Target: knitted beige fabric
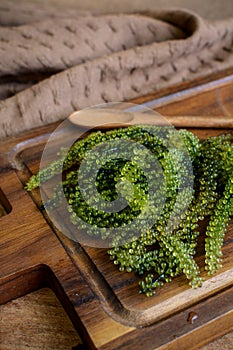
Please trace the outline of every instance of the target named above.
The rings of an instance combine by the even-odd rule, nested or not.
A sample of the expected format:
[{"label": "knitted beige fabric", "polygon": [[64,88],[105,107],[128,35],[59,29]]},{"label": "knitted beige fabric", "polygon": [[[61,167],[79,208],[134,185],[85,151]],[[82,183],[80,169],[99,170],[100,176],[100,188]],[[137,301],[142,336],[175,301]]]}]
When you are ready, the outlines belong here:
[{"label": "knitted beige fabric", "polygon": [[0,95],[2,99],[0,103],[0,139],[29,129],[66,118],[72,111],[96,104],[113,101],[124,101],[183,81],[192,79],[233,66],[233,18],[222,21],[208,22],[192,12],[180,9],[160,11],[156,13],[123,15],[79,16],[70,15],[70,11],[60,14],[48,12],[48,17],[41,21],[40,17],[33,22],[24,16],[24,22],[19,10],[18,21],[12,26],[13,10],[10,9],[8,19],[11,26],[7,26],[6,18],[2,13],[5,9],[0,8],[0,21],[5,27],[0,27],[0,50],[1,54],[0,69]]}]

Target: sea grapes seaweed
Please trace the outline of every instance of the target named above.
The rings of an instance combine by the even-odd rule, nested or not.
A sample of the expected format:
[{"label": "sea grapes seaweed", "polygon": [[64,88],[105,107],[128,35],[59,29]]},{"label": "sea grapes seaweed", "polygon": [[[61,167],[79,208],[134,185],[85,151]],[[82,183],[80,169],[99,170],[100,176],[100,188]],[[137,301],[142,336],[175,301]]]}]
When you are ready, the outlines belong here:
[{"label": "sea grapes seaweed", "polygon": [[219,150],[219,154],[221,159],[219,173],[219,190],[220,194],[215,206],[212,211],[206,233],[206,241],[205,245],[206,255],[206,269],[209,274],[214,274],[216,270],[222,267],[222,247],[226,230],[229,223],[230,219],[233,215],[233,148],[231,144],[223,143],[221,139],[216,139],[215,142]]},{"label": "sea grapes seaweed", "polygon": [[[179,142],[171,142],[172,130],[168,128],[162,128],[151,126],[131,126],[127,128],[112,130],[105,132],[94,132],[85,138],[74,143],[70,150],[61,150],[62,159],[55,161],[30,179],[26,186],[29,191],[39,186],[63,170],[63,190],[68,202],[68,208],[71,213],[71,221],[76,224],[76,214],[95,228],[90,234],[98,234],[98,227],[113,227],[121,226],[135,219],[148,199],[148,184],[146,176],[137,164],[137,156],[144,157],[143,152],[135,156],[131,161],[124,159],[113,159],[105,163],[100,170],[96,179],[96,187],[103,200],[111,202],[116,199],[119,193],[126,198],[129,204],[125,209],[118,213],[109,213],[91,207],[87,205],[77,184],[79,165],[84,158],[88,151],[106,141],[119,139],[130,140],[142,145],[152,152],[161,165],[165,183],[165,200],[162,211],[151,228],[144,230],[139,237],[134,237],[120,246],[117,236],[112,247],[108,252],[113,263],[118,266],[120,271],[134,272],[143,277],[139,283],[140,291],[148,296],[154,295],[157,287],[162,286],[166,282],[171,282],[173,277],[184,273],[193,288],[201,286],[202,282],[199,268],[195,261],[198,237],[200,233],[199,223],[204,219],[208,220],[205,242],[205,267],[209,274],[214,274],[222,265],[222,247],[225,235],[230,219],[233,215],[233,138],[232,134],[211,137],[206,140],[200,140],[193,134],[184,129],[177,132],[178,136],[185,148],[179,147]],[[44,205],[56,207],[61,199],[61,189],[59,185],[54,191],[54,197]],[[194,182],[191,187],[192,181],[187,175],[187,158],[191,161]]]}]

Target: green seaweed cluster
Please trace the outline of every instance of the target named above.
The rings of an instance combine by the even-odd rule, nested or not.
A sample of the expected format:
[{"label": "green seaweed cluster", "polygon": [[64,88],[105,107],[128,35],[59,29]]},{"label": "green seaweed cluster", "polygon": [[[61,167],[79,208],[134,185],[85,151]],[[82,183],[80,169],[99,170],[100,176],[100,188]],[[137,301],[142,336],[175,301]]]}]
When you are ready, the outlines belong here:
[{"label": "green seaweed cluster", "polygon": [[[113,263],[118,266],[120,271],[135,272],[142,277],[139,283],[141,292],[149,296],[153,295],[156,289],[181,273],[185,274],[191,286],[195,288],[201,286],[200,270],[195,260],[198,238],[201,232],[200,223],[205,219],[207,223],[205,235],[205,269],[212,275],[222,266],[222,248],[225,234],[233,213],[233,135],[229,134],[200,140],[192,133],[186,130],[177,131],[172,128],[141,125],[102,132],[98,131],[89,134],[86,138],[76,141],[69,150],[60,150],[66,155],[32,177],[25,187],[30,191],[63,171],[63,181],[62,186],[68,205],[71,221],[76,226],[81,221],[76,219],[81,217],[85,230],[85,222],[88,226],[87,233],[92,236],[100,234],[102,239],[109,239],[108,232],[110,228],[124,228],[112,238],[111,247],[108,252]],[[118,157],[109,158],[101,164],[95,180],[95,185],[102,202],[92,199],[92,203],[87,203],[78,182],[79,165],[91,151],[112,140],[131,141],[130,158],[124,155],[123,145]],[[110,203],[117,199],[123,204],[122,209],[116,212],[106,211],[102,203]],[[56,207],[61,200],[61,187],[54,188],[54,197],[45,205]],[[139,216],[144,230],[138,235],[134,235],[132,227],[128,230],[128,224],[133,223]],[[151,153],[159,165],[156,169],[151,166],[146,149]],[[83,172],[84,186],[92,186],[89,182],[88,168]],[[147,227],[145,214],[150,218],[155,218],[151,225]],[[91,162],[100,163],[100,158],[93,153]],[[104,148],[106,155],[111,153],[112,144]],[[151,195],[151,186],[156,189],[156,196]]]}]

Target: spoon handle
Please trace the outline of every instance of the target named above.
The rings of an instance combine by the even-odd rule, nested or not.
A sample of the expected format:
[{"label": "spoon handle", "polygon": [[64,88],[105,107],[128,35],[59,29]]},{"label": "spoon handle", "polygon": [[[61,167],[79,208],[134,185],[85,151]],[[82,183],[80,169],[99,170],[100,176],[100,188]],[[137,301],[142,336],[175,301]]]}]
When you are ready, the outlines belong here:
[{"label": "spoon handle", "polygon": [[74,124],[80,127],[85,128],[94,128],[98,127],[104,129],[116,127],[123,127],[128,125],[141,124],[164,125],[172,125],[175,127],[198,128],[216,128],[233,129],[233,116],[226,116],[222,115],[218,116],[162,116],[158,114],[146,113],[134,112],[128,112],[112,110],[82,110],[73,113],[69,116],[69,120]]},{"label": "spoon handle", "polygon": [[[205,128],[228,129],[232,129],[233,127],[233,116],[226,116],[220,115],[222,116],[167,116],[163,117],[169,123],[176,127],[197,128]],[[156,119],[156,116],[148,115],[142,116],[142,117],[135,115],[135,118],[131,121],[136,124],[141,123],[156,124],[156,121],[158,117],[158,125],[160,120],[158,116]]]}]

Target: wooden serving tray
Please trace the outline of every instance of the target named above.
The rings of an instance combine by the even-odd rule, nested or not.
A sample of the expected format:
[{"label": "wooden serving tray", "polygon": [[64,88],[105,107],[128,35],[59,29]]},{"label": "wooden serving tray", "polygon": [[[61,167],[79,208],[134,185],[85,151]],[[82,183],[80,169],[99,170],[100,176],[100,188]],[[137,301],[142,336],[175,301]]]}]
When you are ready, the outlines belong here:
[{"label": "wooden serving tray", "polygon": [[[204,268],[203,246],[200,241],[197,259],[203,274],[206,279],[202,288],[194,290],[189,287],[185,276],[179,276],[171,283],[159,289],[154,297],[148,298],[138,293],[138,277],[133,273],[122,273],[110,262],[107,250],[82,246],[69,240],[56,229],[41,210],[39,192],[27,193],[24,189],[24,185],[31,175],[38,170],[41,154],[50,133],[58,124],[54,124],[27,132],[15,138],[11,138],[0,144],[1,165],[0,182],[0,199],[2,216],[0,220],[0,303],[2,304],[48,285],[57,295],[81,336],[88,349],[110,350],[115,349],[185,349],[195,349],[233,329],[233,312],[232,308],[233,292],[233,224],[231,224],[226,235],[223,250],[224,256],[223,267],[214,277],[207,277]],[[217,76],[174,87],[168,90],[142,97],[131,102],[143,104],[155,109],[163,115],[206,115],[207,124],[205,128],[193,128],[192,131],[201,138],[224,133],[233,130],[215,129],[208,128],[208,116],[215,115],[233,115],[233,70]]]}]

